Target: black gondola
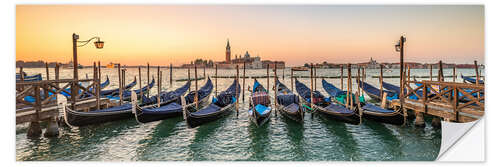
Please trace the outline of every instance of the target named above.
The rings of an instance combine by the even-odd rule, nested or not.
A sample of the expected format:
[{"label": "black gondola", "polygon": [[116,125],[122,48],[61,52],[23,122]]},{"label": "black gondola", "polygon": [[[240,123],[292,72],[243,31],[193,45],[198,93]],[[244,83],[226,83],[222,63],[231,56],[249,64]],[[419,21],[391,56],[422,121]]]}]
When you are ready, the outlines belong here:
[{"label": "black gondola", "polygon": [[[384,109],[382,108],[372,104],[365,101],[361,101],[360,104],[363,111],[363,118],[365,118],[379,122],[387,123],[392,124],[398,125],[402,125],[404,124],[406,119],[405,118],[403,113],[399,110],[397,111]],[[346,92],[339,89],[332,84],[328,83],[327,81],[323,79],[322,81],[322,85],[326,92],[333,98],[335,98],[346,94]],[[344,97],[343,101],[347,100],[346,99],[345,96],[341,96]],[[355,101],[354,98],[353,101]],[[339,102],[341,101],[336,101]]]},{"label": "black gondola", "polygon": [[267,90],[255,79],[254,80],[254,84],[250,98],[249,107],[249,115],[251,120],[258,126],[260,126],[264,124],[269,120],[271,113],[272,107],[271,109],[270,103],[271,105],[270,97]]},{"label": "black gondola", "polygon": [[[198,91],[198,108],[196,108],[195,98],[195,91],[191,91],[184,97],[180,96],[174,100],[170,103],[159,107],[147,108],[141,108],[139,105],[132,109],[135,114],[136,120],[140,123],[144,123],[156,121],[174,117],[182,116],[184,110],[196,111],[198,109],[209,104],[209,100],[213,87],[212,81],[208,78],[204,86],[201,87]],[[135,99],[132,99],[134,104],[136,104]]]},{"label": "black gondola", "polygon": [[[462,73],[461,75],[461,78],[465,81],[469,83],[476,84],[476,78],[469,77],[465,76],[464,77]],[[479,80],[479,84],[484,84],[484,81],[483,80]]]},{"label": "black gondola", "polygon": [[326,98],[318,91],[314,91],[312,100],[313,106],[311,106],[311,90],[305,85],[296,79],[295,78],[295,83],[296,89],[298,93],[301,98],[301,105],[307,106],[312,111],[316,111],[320,113],[327,118],[348,123],[357,125],[361,124],[361,120],[360,113],[361,112],[357,107],[354,111],[348,109],[343,106],[333,103],[330,98]]},{"label": "black gondola", "polygon": [[[109,108],[105,109],[91,111],[87,112],[75,111],[67,107],[63,107],[64,119],[66,123],[70,126],[83,126],[102,123],[124,119],[131,118],[135,116],[132,112],[132,104],[128,103],[122,105]],[[185,85],[177,90],[185,92],[178,92],[174,93],[170,92],[162,92],[160,95],[160,105],[168,104],[171,100],[177,98],[171,94],[184,94],[187,90],[189,83],[186,83]],[[157,95],[150,98],[143,96],[141,106],[143,108],[147,108],[152,107],[157,104]]]},{"label": "black gondola", "polygon": [[[361,89],[372,99],[376,101],[381,101],[382,99],[380,92],[380,89],[377,88],[373,86],[372,85],[362,81],[357,81],[357,82],[360,86]],[[387,100],[390,101],[394,99],[398,99],[399,98],[397,93],[391,91],[383,90],[387,95]]]},{"label": "black gondola", "polygon": [[[154,77],[153,77],[152,81],[147,85],[139,89],[133,90],[136,94],[138,94],[142,91],[143,92],[147,92],[147,90],[149,90],[154,86],[155,82]],[[125,101],[130,101],[131,95],[132,94],[130,90],[126,90],[122,92],[122,99]],[[118,93],[112,95],[113,97],[111,98],[119,99],[119,91]]]},{"label": "black gondola", "polygon": [[241,89],[239,84],[236,78],[229,88],[222,92],[216,97],[214,97],[211,103],[207,106],[201,109],[196,112],[191,112],[188,110],[184,110],[184,116],[186,119],[187,125],[191,128],[193,128],[212,121],[222,118],[230,113],[235,110],[236,98],[238,98],[240,93],[239,93]]},{"label": "black gondola", "polygon": [[[101,96],[112,96],[110,95],[115,94],[119,92],[119,88],[115,88],[117,89],[105,90],[101,90],[100,93]],[[124,87],[123,90],[128,90],[135,86],[137,83],[136,77],[135,79],[134,77],[134,81]]]},{"label": "black gondola", "polygon": [[298,122],[303,122],[304,114],[303,107],[300,107],[299,97],[296,95],[294,93],[278,80],[277,81],[276,86],[278,91],[277,96],[277,108],[276,108],[280,113],[280,114],[285,116],[285,117]]}]

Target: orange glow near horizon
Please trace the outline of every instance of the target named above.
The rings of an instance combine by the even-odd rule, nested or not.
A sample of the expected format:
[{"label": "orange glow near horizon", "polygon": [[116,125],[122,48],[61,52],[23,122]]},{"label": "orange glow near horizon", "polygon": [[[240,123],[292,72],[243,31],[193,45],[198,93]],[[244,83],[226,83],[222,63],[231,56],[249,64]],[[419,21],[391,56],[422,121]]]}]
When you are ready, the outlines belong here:
[{"label": "orange glow near horizon", "polygon": [[191,6],[183,5],[17,5],[16,10],[16,60],[33,61],[41,60],[51,62],[56,61],[65,63],[72,60],[72,46],[71,37],[72,33],[78,34],[81,40],[86,40],[98,35],[105,43],[103,49],[96,49],[93,43],[78,48],[78,62],[83,65],[89,65],[94,61],[100,61],[104,65],[110,62],[117,62],[127,65],[143,65],[148,62],[152,65],[184,64],[199,58],[221,61],[225,59],[226,39],[230,39],[232,54],[243,55],[247,49],[252,56],[260,56],[262,60],[281,60],[293,66],[311,62],[351,63],[366,62],[372,57],[379,62],[397,62],[399,58],[398,53],[394,51],[394,44],[403,32],[407,37],[406,61],[427,63],[441,61],[452,63],[470,63],[474,60],[484,64],[484,7],[476,5],[464,6],[447,6],[443,5],[425,6],[296,6],[267,5],[267,6],[204,5]]}]

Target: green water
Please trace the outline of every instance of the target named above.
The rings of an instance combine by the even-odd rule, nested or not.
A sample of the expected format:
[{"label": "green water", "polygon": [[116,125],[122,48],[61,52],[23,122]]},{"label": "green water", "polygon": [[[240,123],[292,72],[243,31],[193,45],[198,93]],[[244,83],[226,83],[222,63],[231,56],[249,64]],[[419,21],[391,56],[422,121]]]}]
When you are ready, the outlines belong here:
[{"label": "green water", "polygon": [[[406,126],[398,126],[363,120],[362,125],[352,125],[326,119],[319,115],[307,113],[303,125],[274,114],[268,123],[261,127],[257,127],[249,121],[247,112],[249,92],[245,92],[246,102],[240,105],[240,111],[238,116],[234,113],[220,120],[191,129],[187,127],[182,117],[169,119],[145,124],[139,124],[133,119],[118,121],[78,128],[61,127],[60,136],[56,138],[27,139],[26,134],[28,124],[16,125],[16,159],[22,161],[36,160],[107,161],[164,161],[177,160],[200,161],[208,160],[249,161],[302,161],[329,160],[352,161],[409,160],[435,160],[439,152],[441,143],[441,130],[434,128],[430,125],[430,118],[426,118],[426,128],[419,128],[412,126],[413,120],[409,120],[410,124]],[[218,79],[218,91],[225,89],[231,83],[231,79]],[[116,87],[115,70],[107,69],[102,72],[109,74],[112,83],[110,88]],[[336,75],[338,70],[318,69],[318,75]],[[247,75],[265,75],[265,70],[249,70]],[[178,70],[174,73],[174,79],[184,78],[185,70]],[[234,70],[220,70],[219,75],[234,75]],[[174,82],[173,87],[163,86],[170,90],[181,86],[185,82]],[[26,69],[28,74],[38,71],[42,73],[45,69]],[[126,75],[136,75],[136,69],[129,69]],[[62,74],[71,77],[71,70],[63,70]],[[332,83],[338,85],[340,79],[327,79]],[[85,76],[86,71],[91,74],[90,70],[82,69],[80,76]],[[368,82],[377,85],[377,80],[368,78]],[[290,80],[287,76],[283,82],[290,86]],[[168,77],[163,77],[163,83],[168,86]],[[372,75],[377,74],[375,69],[366,73]],[[262,84],[266,86],[266,79],[258,79]],[[318,79],[318,90],[324,92]],[[309,84],[309,79],[301,79],[303,83]],[[134,77],[126,77],[127,82],[132,81]],[[412,74],[419,74],[418,70],[412,70]],[[207,74],[213,74],[213,70],[207,70]],[[245,89],[251,81],[247,79]],[[167,69],[161,69],[166,73]],[[471,71],[467,70],[464,75]]]}]

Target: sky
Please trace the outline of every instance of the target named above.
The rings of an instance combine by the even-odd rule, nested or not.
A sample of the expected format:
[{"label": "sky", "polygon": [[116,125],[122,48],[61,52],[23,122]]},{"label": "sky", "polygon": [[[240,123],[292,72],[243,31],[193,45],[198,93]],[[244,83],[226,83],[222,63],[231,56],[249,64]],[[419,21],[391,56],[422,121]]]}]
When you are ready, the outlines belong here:
[{"label": "sky", "polygon": [[379,62],[399,62],[399,53],[395,51],[394,46],[401,35],[405,35],[407,39],[405,46],[405,61],[425,63],[435,63],[441,60],[447,63],[472,63],[476,60],[483,65],[485,56],[484,13],[484,5],[462,5],[458,6],[442,5],[413,5],[407,6],[389,5],[356,6],[336,5],[16,5],[16,60],[33,61],[37,60],[67,62],[72,60],[72,34],[77,33],[82,41],[97,36],[104,42],[104,49],[96,49],[92,43],[78,48],[78,62],[83,65],[89,65],[96,60],[104,64],[111,62],[129,65],[144,65],[148,62],[152,65],[180,65],[198,58],[221,61],[225,59],[226,39],[230,40],[232,54],[244,55],[247,50],[251,56],[260,56],[262,60],[285,61],[287,66],[295,66],[307,63],[354,63],[367,62],[371,57]]}]

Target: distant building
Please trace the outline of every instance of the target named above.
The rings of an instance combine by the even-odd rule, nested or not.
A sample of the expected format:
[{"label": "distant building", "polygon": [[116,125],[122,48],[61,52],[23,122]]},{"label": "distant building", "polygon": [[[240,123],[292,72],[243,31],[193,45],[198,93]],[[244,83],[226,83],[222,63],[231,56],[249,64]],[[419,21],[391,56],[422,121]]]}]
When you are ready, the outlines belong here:
[{"label": "distant building", "polygon": [[[270,60],[262,61],[261,62],[261,58],[259,56],[253,57],[250,55],[248,51],[246,51],[243,57],[240,55],[235,54],[233,59],[231,59],[231,49],[230,44],[228,39],[227,41],[225,55],[226,58],[225,61],[219,62],[216,63],[218,68],[235,68],[237,64],[241,69],[245,64],[247,69],[256,69],[267,68],[267,64],[273,64],[269,66],[274,68],[274,61],[268,61]],[[276,63],[278,64],[278,68],[284,68],[285,64],[282,60]]]}]

